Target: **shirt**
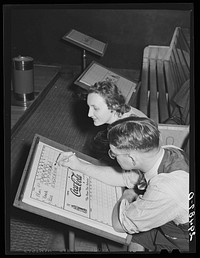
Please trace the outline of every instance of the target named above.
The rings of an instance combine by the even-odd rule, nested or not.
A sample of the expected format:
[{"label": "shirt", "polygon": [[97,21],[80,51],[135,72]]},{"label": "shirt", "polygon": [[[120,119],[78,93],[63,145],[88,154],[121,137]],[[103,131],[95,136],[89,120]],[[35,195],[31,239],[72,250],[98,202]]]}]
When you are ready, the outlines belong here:
[{"label": "shirt", "polygon": [[[155,163],[153,168],[144,174],[148,184],[148,186],[144,195],[139,195],[136,201],[129,204],[127,200],[123,199],[120,205],[119,217],[121,224],[125,231],[131,234],[151,230],[152,228],[156,228],[165,224],[168,222],[173,221],[177,224],[183,224],[189,221],[189,202],[188,198],[189,192],[189,173],[183,170],[177,170],[170,173],[164,173],[158,174],[158,169],[161,162],[163,158],[164,152],[163,148],[163,153],[159,160]],[[123,176],[127,179],[129,177]]]},{"label": "shirt", "polygon": [[129,112],[123,114],[121,118],[119,119],[127,117],[134,115],[133,116],[143,117],[147,117],[143,112],[138,109],[135,108],[131,106],[131,108]]}]

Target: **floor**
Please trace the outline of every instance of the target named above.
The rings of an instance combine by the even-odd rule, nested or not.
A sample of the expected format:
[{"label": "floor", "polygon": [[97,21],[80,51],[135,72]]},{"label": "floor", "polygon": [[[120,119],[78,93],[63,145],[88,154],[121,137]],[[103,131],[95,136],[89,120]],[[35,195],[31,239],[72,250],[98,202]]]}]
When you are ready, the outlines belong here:
[{"label": "floor", "polygon": [[[108,240],[102,239],[94,235],[92,235],[86,232],[78,230],[76,230],[76,234],[75,249],[78,252],[97,252],[122,251],[126,251],[127,247],[120,245]],[[16,123],[23,119],[23,116],[28,109],[38,97],[41,91],[43,91],[43,88],[39,88],[35,93],[35,98],[34,100],[27,103],[19,102],[15,99],[12,90],[11,93],[11,130],[16,124]],[[124,70],[120,70],[121,74],[125,73],[130,75],[129,77],[130,79],[134,79],[135,81],[139,80],[139,75],[138,71],[132,70],[126,70],[122,69]],[[60,246],[61,250],[63,246],[64,245],[62,236],[58,234],[55,238],[54,245],[58,246]],[[68,70],[65,71],[69,72]]]}]

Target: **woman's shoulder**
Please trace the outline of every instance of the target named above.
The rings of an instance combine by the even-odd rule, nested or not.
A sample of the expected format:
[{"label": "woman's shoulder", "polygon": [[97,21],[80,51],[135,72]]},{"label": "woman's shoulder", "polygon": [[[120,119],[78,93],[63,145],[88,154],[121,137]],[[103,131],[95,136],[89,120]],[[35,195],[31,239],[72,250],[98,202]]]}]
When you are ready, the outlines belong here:
[{"label": "woman's shoulder", "polygon": [[138,109],[137,109],[133,107],[132,106],[130,110],[127,114],[127,116],[129,116],[134,115],[140,117],[147,117],[143,112]]}]

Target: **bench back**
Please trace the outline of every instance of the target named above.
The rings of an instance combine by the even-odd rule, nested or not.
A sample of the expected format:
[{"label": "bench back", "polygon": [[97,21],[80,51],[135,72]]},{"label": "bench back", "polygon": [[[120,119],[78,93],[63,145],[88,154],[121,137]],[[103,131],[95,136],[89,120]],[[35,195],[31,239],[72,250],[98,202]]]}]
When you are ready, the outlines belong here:
[{"label": "bench back", "polygon": [[142,71],[141,84],[139,92],[139,99],[138,108],[148,116],[158,123],[162,123],[169,118],[172,112],[173,108],[173,102],[171,101],[183,84],[185,82],[190,78],[190,35],[188,29],[184,29],[177,27],[174,32],[170,45],[171,46],[147,46],[144,50],[143,58]]},{"label": "bench back", "polygon": [[[167,63],[167,61],[169,61],[171,76],[175,75],[174,76],[174,85],[176,82],[177,88],[174,90],[176,94],[176,92],[183,84],[186,81],[190,78],[190,44],[189,31],[186,29],[182,29],[178,26],[175,30],[170,46],[169,50],[165,58]],[[166,77],[170,76],[169,72],[167,75],[166,73]]]}]

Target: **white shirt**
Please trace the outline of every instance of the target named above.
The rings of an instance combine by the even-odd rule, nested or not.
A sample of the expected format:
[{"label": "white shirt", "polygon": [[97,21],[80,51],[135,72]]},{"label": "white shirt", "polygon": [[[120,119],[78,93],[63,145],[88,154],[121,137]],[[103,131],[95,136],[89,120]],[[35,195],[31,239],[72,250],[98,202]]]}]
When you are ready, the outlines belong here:
[{"label": "white shirt", "polygon": [[122,114],[124,115],[120,118],[130,117],[128,116],[134,115],[140,117],[147,117],[143,112],[131,106],[131,108],[129,112]]},{"label": "white shirt", "polygon": [[173,221],[177,224],[181,224],[185,223],[189,221],[189,202],[188,198],[189,192],[189,173],[182,170],[173,171],[172,173],[162,173],[158,174],[157,170],[162,160],[164,153],[163,149],[163,153],[160,158],[155,164],[153,168],[144,174],[147,181],[148,185],[147,189],[144,195],[140,195],[135,202],[129,204],[127,200],[123,199],[120,205],[120,209],[119,218],[123,228],[127,232],[131,234],[149,230],[153,228],[156,228],[165,224],[168,222]]}]

